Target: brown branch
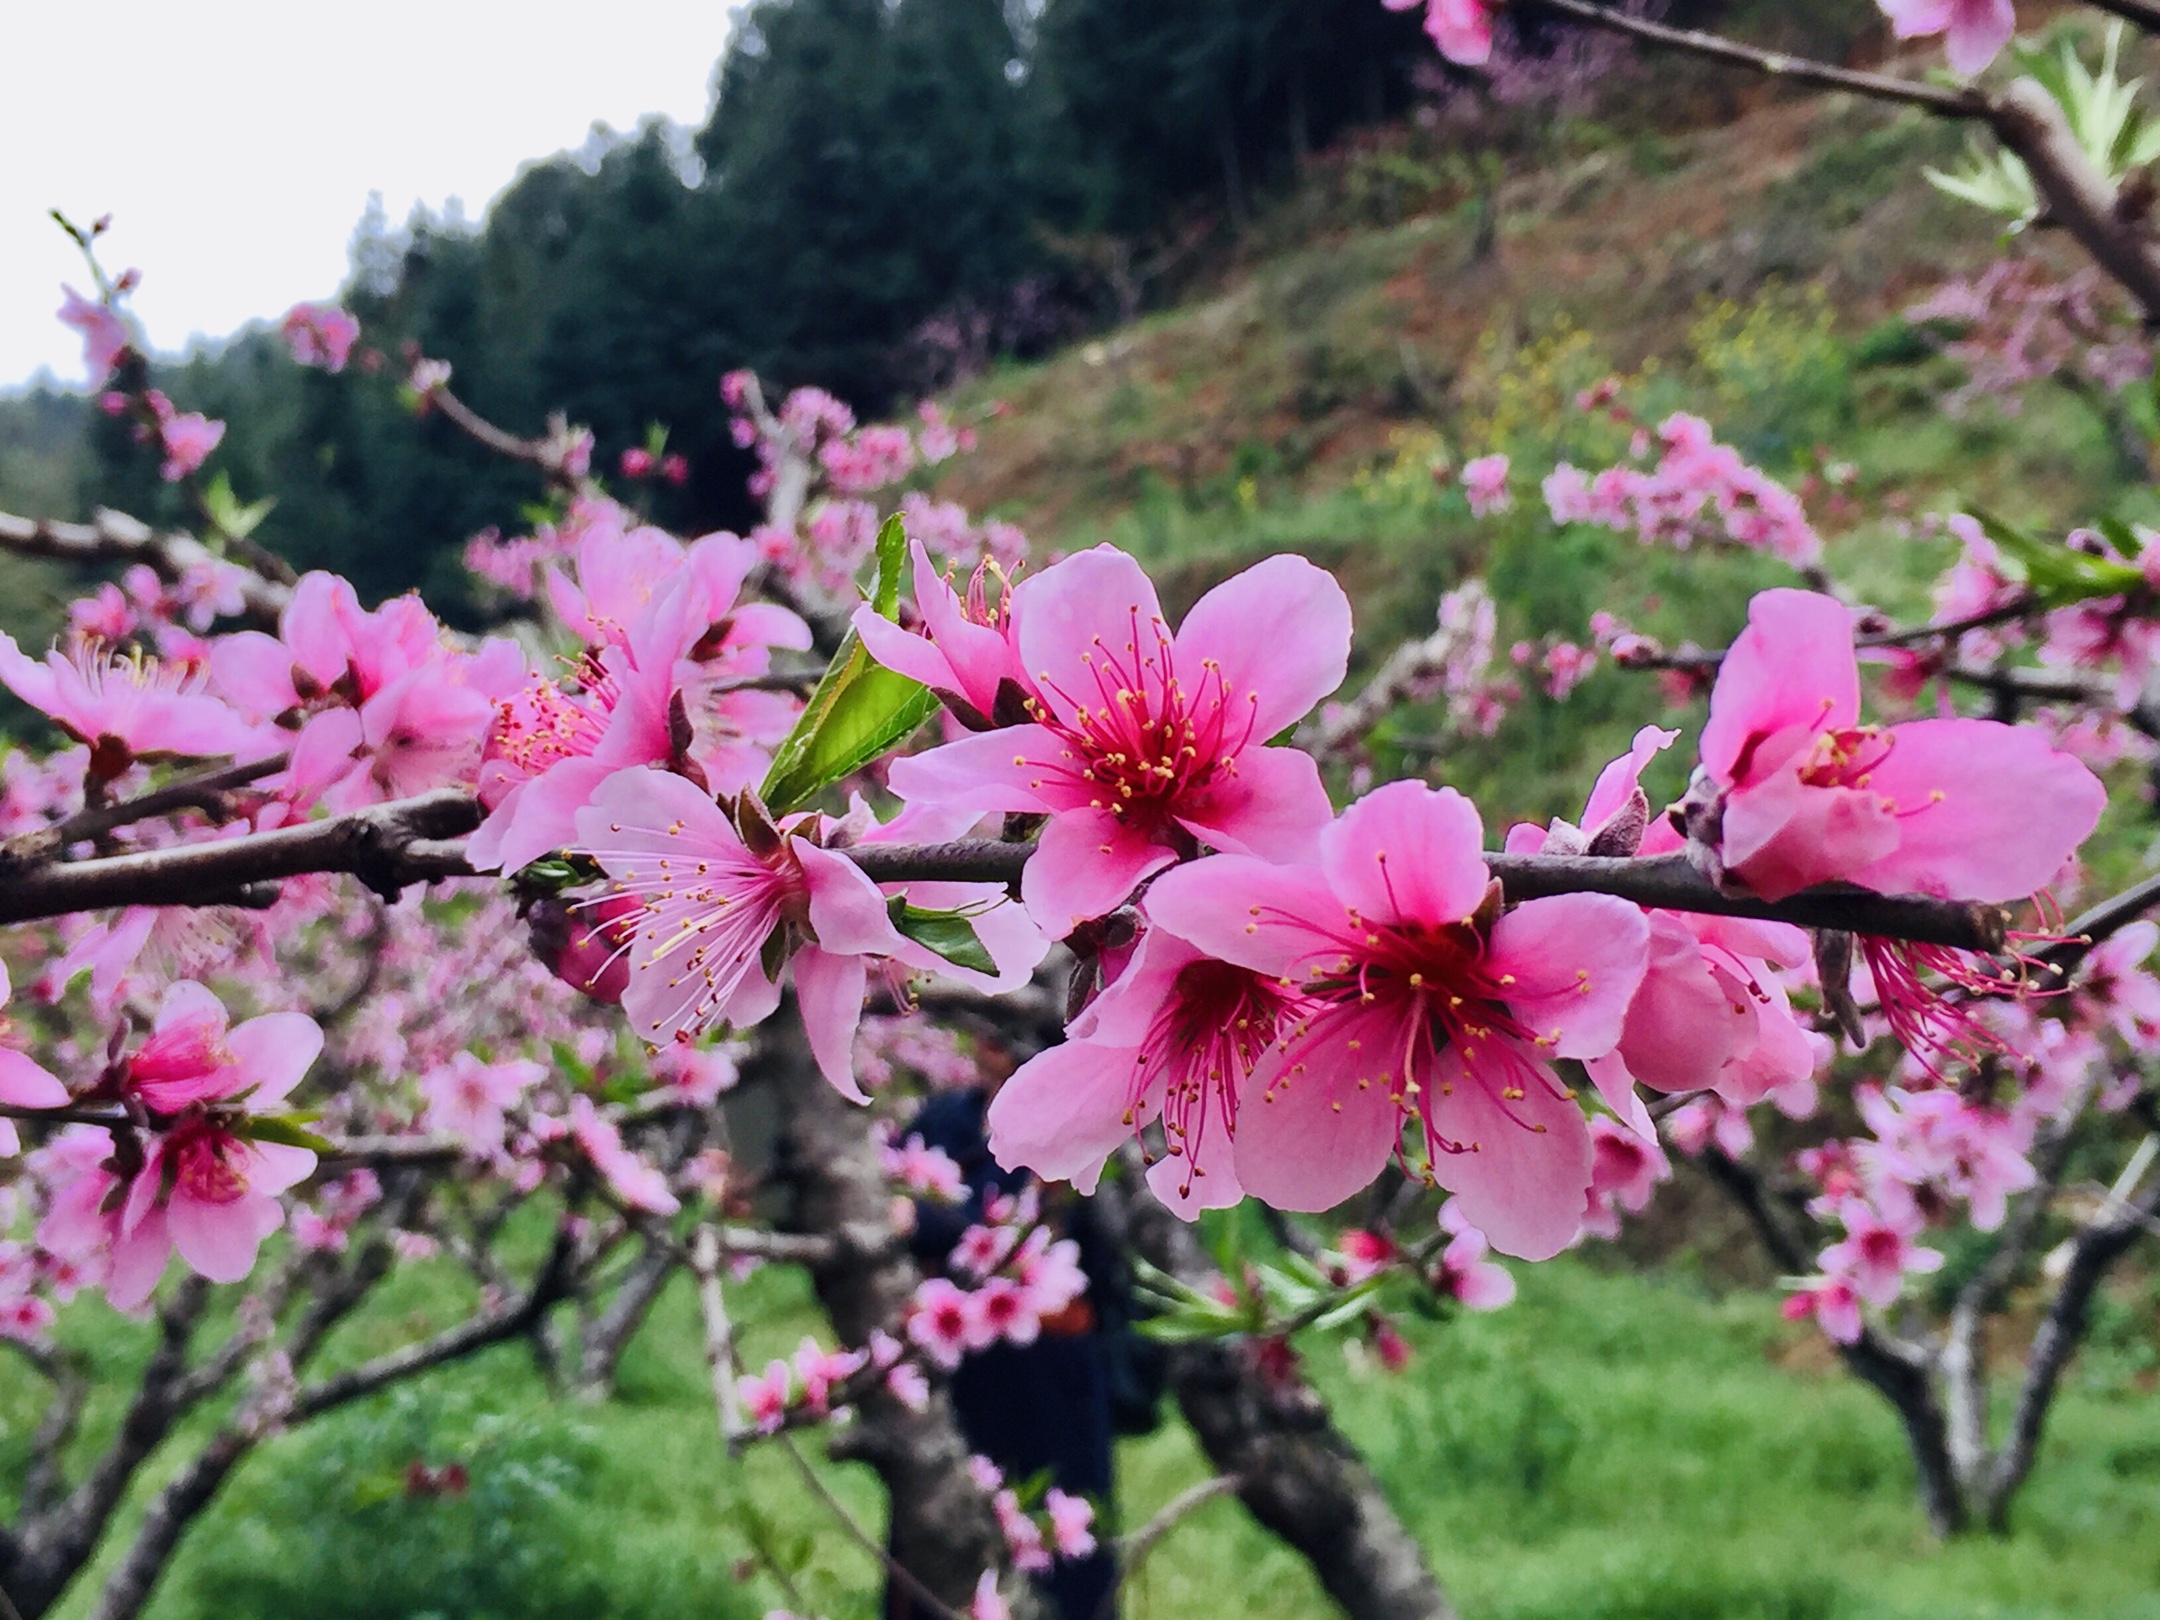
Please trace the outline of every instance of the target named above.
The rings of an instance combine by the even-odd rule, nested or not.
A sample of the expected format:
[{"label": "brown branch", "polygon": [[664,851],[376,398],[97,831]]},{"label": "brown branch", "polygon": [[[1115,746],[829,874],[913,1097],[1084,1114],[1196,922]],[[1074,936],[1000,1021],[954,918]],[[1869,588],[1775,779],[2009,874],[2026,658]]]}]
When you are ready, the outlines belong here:
[{"label": "brown branch", "polygon": [[461,843],[445,843],[473,830],[481,817],[477,804],[464,791],[444,790],[422,797],[244,837],[46,867],[15,879],[0,894],[0,923],[14,923],[115,906],[228,904],[249,885],[314,873],[352,873],[388,899],[409,884],[472,874]]},{"label": "brown branch", "polygon": [[55,1384],[30,1446],[30,1457],[22,1481],[18,1503],[18,1518],[35,1519],[57,1500],[64,1486],[65,1454],[75,1438],[91,1391],[87,1369],[76,1356],[53,1356],[47,1374]]},{"label": "brown branch", "polygon": [[187,1344],[209,1305],[209,1284],[192,1276],[173,1289],[158,1309],[159,1336],[115,1435],[73,1490],[46,1512],[21,1524],[17,1533],[0,1544],[0,1582],[30,1614],[43,1614],[94,1553],[135,1474],[186,1413],[177,1396],[187,1373]]},{"label": "brown branch", "polygon": [[225,794],[279,772],[289,763],[289,755],[281,753],[265,759],[209,770],[122,802],[84,809],[52,825],[15,835],[0,845],[0,873],[19,863],[30,864],[54,858],[74,843],[99,837],[111,831],[182,810],[195,809],[214,816],[222,811]]},{"label": "brown branch", "polygon": [[[1263,1367],[1248,1340],[1212,1340],[1166,1346],[1169,1381],[1181,1412],[1212,1469],[1236,1479],[1238,1499],[1252,1516],[1308,1561],[1319,1584],[1345,1613],[1366,1620],[1454,1620],[1456,1612],[1362,1456],[1332,1421],[1320,1396],[1300,1376],[1278,1377]],[[1136,1148],[1120,1150],[1121,1174],[1105,1178],[1095,1205],[1113,1240],[1190,1287],[1210,1292],[1222,1282],[1191,1226],[1171,1214],[1147,1189]]]},{"label": "brown branch", "polygon": [[[1404,642],[1387,658],[1353,698],[1301,727],[1298,743],[1324,760],[1354,750],[1394,707],[1410,698],[1423,683],[1439,678],[1470,637],[1469,631],[1443,623],[1431,635]],[[1481,585],[1464,588],[1482,593]]]},{"label": "brown branch", "polygon": [[939,1598],[937,1594],[859,1525],[850,1511],[828,1487],[788,1434],[778,1434],[771,1438],[791,1460],[807,1486],[838,1523],[846,1537],[883,1566],[889,1576],[907,1589],[911,1605],[922,1604],[931,1620],[967,1620],[967,1616]]},{"label": "brown branch", "polygon": [[1645,907],[1774,921],[1991,953],[2002,945],[2006,923],[2002,907],[1914,896],[1883,895],[1845,885],[1822,885],[1777,902],[1722,892],[1678,855],[1631,859],[1599,857],[1489,854],[1487,866],[1502,882],[1511,901],[1574,893],[1597,893],[1617,896]]},{"label": "brown branch", "polygon": [[1129,1576],[1176,1524],[1207,1503],[1241,1488],[1243,1481],[1236,1474],[1224,1474],[1205,1480],[1181,1492],[1136,1530],[1118,1538],[1115,1545],[1121,1580]]},{"label": "brown branch", "polygon": [[1974,631],[2038,615],[2045,610],[2037,598],[2028,593],[2007,603],[1959,619],[1879,632],[1856,637],[1855,646],[1864,649],[1896,648],[1936,639],[1954,639]]},{"label": "brown branch", "polygon": [[[1930,1358],[1924,1348],[1889,1336],[1868,1322],[1855,1342],[1836,1348],[1850,1372],[1876,1389],[1895,1410],[1903,1426],[1915,1466],[1923,1508],[1937,1536],[1954,1535],[1967,1524],[1967,1510],[1951,1458],[1947,1419],[1930,1377]],[[1711,1148],[1693,1160],[1740,1207],[1780,1271],[1803,1275],[1815,1269],[1811,1247],[1815,1234],[1797,1230],[1758,1168]]]},{"label": "brown branch", "polygon": [[[785,1015],[762,1025],[757,1050],[746,1067],[767,1075],[783,1124],[777,1158],[787,1198],[786,1225],[797,1232],[834,1241],[833,1259],[811,1270],[811,1280],[841,1344],[863,1349],[876,1331],[898,1332],[921,1277],[891,1221],[892,1193],[859,1114],[822,1079],[798,1020]],[[872,1387],[860,1399],[855,1422],[830,1442],[836,1459],[865,1461],[877,1472],[890,1500],[890,1552],[946,1608],[965,1609],[984,1569],[1007,1567],[1008,1553],[990,1501],[968,1469],[969,1450],[946,1391],[936,1388],[923,1411],[911,1410],[883,1387]],[[848,1236],[874,1233],[886,1240],[871,1247]]]},{"label": "brown branch", "polygon": [[2135,1245],[2160,1205],[2160,1176],[2141,1193],[2131,1188],[2110,1219],[2106,1211],[2072,1240],[2068,1267],[2034,1339],[2006,1438],[1985,1486],[1981,1506],[1991,1528],[2002,1528],[2010,1500],[2031,1470],[2048,1413],[2062,1374],[2085,1335],[2091,1302],[2107,1274]]},{"label": "brown branch", "polygon": [[551,483],[570,495],[598,494],[598,487],[589,477],[571,472],[568,459],[575,438],[565,419],[559,414],[550,417],[546,436],[530,439],[518,436],[488,421],[455,395],[445,382],[425,391],[424,403],[477,443],[499,456],[535,468]]},{"label": "brown branch", "polygon": [[[458,789],[247,837],[47,867],[0,892],[0,923],[21,922],[112,906],[229,904],[244,887],[310,873],[353,873],[387,899],[410,883],[474,875],[457,836],[478,824],[479,807]],[[1769,920],[1987,952],[2000,947],[2005,923],[2001,908],[1918,896],[1887,896],[1851,887],[1826,885],[1776,903],[1720,891],[1679,856],[1634,859],[1493,854],[1486,859],[1513,901],[1571,893],[1603,893],[1657,908]],[[1033,847],[996,840],[963,840],[931,846],[860,846],[843,851],[868,875],[880,883],[923,881],[1017,882]]]},{"label": "brown branch", "polygon": [[2013,1282],[2054,1202],[2066,1168],[2076,1124],[2100,1087],[2101,1072],[2097,1067],[2083,1081],[2060,1116],[2044,1126],[2029,1158],[2035,1172],[2035,1184],[2017,1200],[1985,1262],[1957,1294],[1941,1349],[1940,1361],[1948,1408],[1950,1458],[1967,1493],[1981,1490],[1993,1465],[1988,1430],[1990,1396],[1985,1351],[1985,1325]]},{"label": "brown branch", "polygon": [[559,1229],[556,1241],[534,1282],[524,1293],[433,1337],[386,1354],[301,1389],[293,1398],[287,1421],[295,1424],[404,1379],[521,1335],[569,1290],[575,1243],[568,1225]]},{"label": "brown branch", "polygon": [[[100,508],[88,523],[33,519],[0,512],[0,548],[22,555],[85,565],[115,563],[148,565],[166,584],[178,584],[191,568],[222,560],[198,538],[180,531],[159,533],[129,514]],[[256,628],[274,630],[290,596],[289,586],[243,568],[241,620]]]},{"label": "brown branch", "polygon": [[2059,104],[2036,80],[2020,77],[1994,99],[1988,122],[2001,143],[2025,162],[2051,221],[2067,230],[2139,304],[2148,322],[2160,319],[2160,248],[2139,217],[2120,206],[2119,189],[2092,165]]}]

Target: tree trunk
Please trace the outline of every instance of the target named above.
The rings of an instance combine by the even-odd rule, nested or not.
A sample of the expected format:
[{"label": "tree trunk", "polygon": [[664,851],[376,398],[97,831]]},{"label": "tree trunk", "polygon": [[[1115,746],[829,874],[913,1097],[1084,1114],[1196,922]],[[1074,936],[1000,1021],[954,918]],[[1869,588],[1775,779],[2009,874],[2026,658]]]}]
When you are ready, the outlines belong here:
[{"label": "tree trunk", "polygon": [[[811,1268],[816,1291],[842,1343],[860,1349],[875,1329],[897,1332],[920,1276],[891,1218],[892,1197],[863,1113],[842,1099],[821,1076],[791,1005],[763,1026],[758,1062],[779,1098],[784,1120],[778,1176],[793,1192],[789,1223],[795,1230],[833,1238],[837,1250],[831,1262]],[[830,1446],[834,1456],[866,1462],[877,1472],[890,1497],[891,1547],[898,1561],[946,1606],[965,1612],[984,1570],[1004,1568],[1008,1553],[992,1505],[969,1472],[969,1452],[944,1391],[935,1391],[928,1409],[916,1414],[881,1390],[861,1402],[856,1423]]]}]

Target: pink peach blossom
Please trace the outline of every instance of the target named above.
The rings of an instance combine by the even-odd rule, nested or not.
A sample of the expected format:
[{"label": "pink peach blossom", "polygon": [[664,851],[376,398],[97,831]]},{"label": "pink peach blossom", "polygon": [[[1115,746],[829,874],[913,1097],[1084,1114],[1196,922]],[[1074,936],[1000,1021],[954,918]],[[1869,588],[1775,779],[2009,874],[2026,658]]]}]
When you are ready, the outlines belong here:
[{"label": "pink peach blossom", "polygon": [[304,366],[317,367],[334,374],[342,371],[361,332],[358,321],[335,303],[301,303],[294,305],[281,320],[280,329],[295,362]]},{"label": "pink peach blossom", "polygon": [[1848,1235],[1822,1252],[1820,1259],[1825,1275],[1848,1284],[1859,1299],[1882,1308],[1894,1303],[1900,1294],[1907,1272],[1930,1273],[1942,1268],[1944,1255],[1913,1243],[1918,1220],[1891,1220],[1867,1204],[1852,1199],[1839,1210]]},{"label": "pink peach blossom", "polygon": [[1593,1146],[1592,1180],[1583,1224],[1586,1234],[1609,1240],[1619,1237],[1621,1213],[1640,1213],[1648,1204],[1657,1185],[1671,1177],[1670,1166],[1654,1135],[1646,1136],[1619,1122],[1599,1115],[1590,1121]]},{"label": "pink peach blossom", "polygon": [[1071,1181],[1082,1193],[1092,1193],[1110,1152],[1160,1116],[1170,1152],[1148,1172],[1157,1194],[1183,1213],[1235,1204],[1243,1195],[1231,1161],[1241,1090],[1248,1074],[1290,1023],[1300,1002],[1273,977],[1209,958],[1160,925],[1149,928],[1121,976],[1084,1011],[1064,1043],[1051,1046],[1017,1070],[992,1100],[987,1121],[993,1155],[1007,1169],[1027,1167],[1046,1179]]},{"label": "pink peach blossom", "polygon": [[616,1123],[598,1111],[590,1098],[581,1094],[571,1098],[570,1128],[573,1139],[616,1196],[633,1208],[657,1215],[674,1214],[681,1206],[660,1171],[624,1143]]},{"label": "pink peach blossom", "polygon": [[1513,1301],[1517,1292],[1515,1280],[1506,1269],[1486,1259],[1489,1247],[1485,1234],[1470,1224],[1453,1199],[1440,1210],[1439,1225],[1452,1236],[1430,1278],[1434,1291],[1453,1298],[1468,1310],[1487,1311],[1502,1308]]},{"label": "pink peach blossom", "polygon": [[1010,606],[1013,641],[1034,688],[1033,722],[963,739],[890,766],[890,786],[907,801],[972,810],[1046,813],[1051,816],[1022,880],[1029,914],[1053,937],[1118,907],[1140,881],[1203,845],[1276,860],[1304,854],[1329,814],[1326,794],[1310,756],[1264,744],[1337,687],[1346,669],[1350,636],[1349,602],[1332,578],[1301,558],[1280,555],[1253,566],[1200,599],[1173,638],[1146,575],[1130,557],[1106,545],[1065,560],[1015,588]]},{"label": "pink peach blossom", "polygon": [[1822,1278],[1813,1281],[1788,1297],[1779,1308],[1786,1320],[1797,1321],[1813,1318],[1832,1342],[1848,1345],[1859,1341],[1863,1327],[1858,1298],[1850,1284],[1840,1279]]},{"label": "pink peach blossom", "polygon": [[744,1374],[737,1380],[736,1395],[746,1417],[763,1434],[777,1433],[783,1426],[792,1395],[792,1370],[785,1360],[775,1359],[769,1363],[764,1375]]},{"label": "pink peach blossom", "polygon": [[1637,908],[1602,896],[1578,895],[1539,900],[1502,912],[1484,861],[1478,811],[1457,792],[1401,781],[1368,794],[1322,833],[1318,861],[1275,867],[1244,856],[1216,856],[1163,877],[1148,895],[1148,912],[1211,956],[1297,984],[1313,1005],[1251,1073],[1240,1105],[1234,1164],[1245,1190],[1282,1208],[1326,1210],[1369,1182],[1396,1151],[1405,1121],[1417,1126],[1432,1173],[1499,1250],[1524,1258],[1549,1258],[1574,1240],[1591,1177],[1590,1133],[1581,1109],[1550,1065],[1554,1057],[1597,1057],[1615,1046],[1643,972],[1649,929]]},{"label": "pink peach blossom", "polygon": [[979,1327],[969,1294],[945,1278],[929,1278],[917,1287],[906,1321],[907,1336],[933,1363],[947,1370],[955,1369],[968,1351],[978,1347]]},{"label": "pink peach blossom", "polygon": [[1841,879],[1883,892],[1915,892],[1985,901],[2020,899],[2047,884],[2096,824],[2107,797],[2099,779],[2036,730],[1980,720],[1929,720],[1888,727],[1861,725],[1859,683],[1848,610],[1829,597],[1785,588],[1761,593],[1720,671],[1701,745],[1703,776],[1688,801],[1693,850],[1714,872],[1768,899],[1781,899],[1815,883]]},{"label": "pink peach blossom", "polygon": [[544,1066],[526,1059],[487,1064],[471,1051],[459,1051],[444,1064],[422,1073],[418,1085],[426,1104],[423,1122],[428,1130],[444,1132],[461,1138],[474,1153],[485,1155],[500,1151],[503,1145],[507,1112],[547,1076]]},{"label": "pink peach blossom", "polygon": [[[902,628],[866,605],[856,610],[852,623],[866,650],[876,661],[929,687],[950,703],[958,699],[963,716],[976,726],[991,726],[1001,710],[1012,709],[1033,695],[1011,629],[1012,588],[988,563],[977,567],[963,598],[938,568],[921,539],[911,540],[916,627]],[[992,583],[1001,585],[1004,595],[998,603],[991,600]]]},{"label": "pink peach blossom", "polygon": [[1425,29],[1443,55],[1451,61],[1463,66],[1481,66],[1489,60],[1492,47],[1490,0],[1382,0],[1389,10],[1409,10],[1422,3],[1426,6]]},{"label": "pink peach blossom", "polygon": [[1465,465],[1462,472],[1463,486],[1474,516],[1480,517],[1505,512],[1513,506],[1508,484],[1510,461],[1505,454],[1495,454],[1474,459]]},{"label": "pink peach blossom", "polygon": [[160,470],[161,477],[168,482],[177,482],[199,469],[222,440],[226,431],[226,423],[209,419],[200,412],[160,412],[158,426],[164,457]]},{"label": "pink peach blossom", "polygon": [[1882,11],[1890,18],[1898,38],[1914,38],[1946,33],[1949,61],[1954,72],[1972,78],[1985,70],[2016,33],[2016,21],[2013,0],[1876,0]]},{"label": "pink peach blossom", "polygon": [[258,729],[209,692],[201,670],[136,654],[114,656],[96,644],[76,642],[68,652],[50,651],[41,663],[22,652],[12,638],[0,631],[0,683],[92,748],[91,771],[109,780],[138,760],[177,757],[259,757],[270,751]]},{"label": "pink peach blossom", "polygon": [[166,988],[149,1033],[122,1066],[122,1085],[156,1114],[175,1114],[192,1104],[244,1099],[253,1110],[281,1100],[299,1083],[322,1049],[321,1027],[303,1013],[272,1013],[230,1026],[227,1010],[214,994],[198,983],[183,981]]},{"label": "pink peach blossom", "polygon": [[100,384],[108,377],[121,354],[130,346],[132,339],[126,324],[109,305],[85,299],[70,287],[62,286],[64,301],[57,318],[81,334],[86,380],[93,385]]},{"label": "pink peach blossom", "polygon": [[[67,1086],[26,1055],[11,1046],[0,1044],[0,1104],[23,1109],[49,1109],[66,1107],[71,1099]],[[11,994],[11,986],[5,962],[0,962],[0,1008],[4,1008]],[[14,1152],[17,1145],[12,1123],[0,1121],[8,1139],[0,1142],[0,1152]],[[0,1040],[11,1032],[9,1020],[0,1015]]]},{"label": "pink peach blossom", "polygon": [[1052,1486],[1044,1496],[1044,1508],[1049,1518],[1058,1555],[1065,1558],[1083,1558],[1092,1554],[1098,1544],[1093,1529],[1095,1510],[1089,1501]]},{"label": "pink peach blossom", "polygon": [[884,894],[853,863],[803,837],[815,818],[797,818],[765,853],[753,853],[728,817],[706,794],[680,776],[642,768],[609,776],[575,817],[580,848],[600,862],[619,892],[644,903],[628,953],[631,978],[622,1003],[640,1034],[660,1044],[725,1024],[740,1028],[758,1023],[776,1007],[780,990],[764,965],[770,947],[793,962],[796,996],[812,1049],[826,1078],[850,1100],[865,1101],[853,1073],[853,1039],[866,989],[866,958],[900,955],[908,945],[893,927]]}]

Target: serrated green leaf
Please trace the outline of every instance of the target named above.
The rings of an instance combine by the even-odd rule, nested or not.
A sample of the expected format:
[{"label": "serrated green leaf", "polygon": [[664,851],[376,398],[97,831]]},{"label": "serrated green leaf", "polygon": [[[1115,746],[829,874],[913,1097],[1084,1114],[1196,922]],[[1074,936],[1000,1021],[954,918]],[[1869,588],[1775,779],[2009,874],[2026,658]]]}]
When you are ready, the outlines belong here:
[{"label": "serrated green leaf", "polygon": [[1334,1286],[1332,1279],[1318,1266],[1305,1256],[1294,1251],[1287,1251],[1282,1260],[1285,1269],[1311,1287],[1324,1290]]},{"label": "serrated green leaf", "polygon": [[1283,1316],[1295,1315],[1310,1309],[1326,1296],[1325,1291],[1306,1286],[1275,1267],[1256,1265],[1254,1269],[1262,1293],[1271,1309]]},{"label": "serrated green leaf", "polygon": [[318,1153],[334,1152],[334,1144],[306,1129],[305,1125],[318,1116],[312,1114],[248,1115],[239,1127],[239,1133],[249,1139],[304,1149]]},{"label": "serrated green leaf", "polygon": [[2095,556],[2029,535],[1990,513],[1975,510],[1974,515],[2002,555],[2009,572],[2024,582],[2046,608],[2059,607],[2094,598],[2121,595],[2140,587],[2145,580],[2138,568],[2117,560]]},{"label": "serrated green leaf", "polygon": [[882,617],[893,620],[897,615],[902,575],[907,561],[907,541],[902,519],[897,514],[887,520],[880,530],[876,543],[876,555],[878,570],[873,602],[876,611]]},{"label": "serrated green leaf", "polygon": [[894,897],[887,905],[895,929],[958,967],[994,976],[998,965],[983,945],[966,912],[927,910],[915,907],[902,897]]},{"label": "serrated green leaf", "polygon": [[[874,662],[852,630],[809,701],[795,728],[777,751],[760,795],[774,814],[784,815],[802,808],[828,787],[870,764],[906,740],[937,710],[938,700],[926,687]],[[896,618],[907,539],[897,516],[886,523],[877,541],[878,575],[871,602],[882,617]]]}]

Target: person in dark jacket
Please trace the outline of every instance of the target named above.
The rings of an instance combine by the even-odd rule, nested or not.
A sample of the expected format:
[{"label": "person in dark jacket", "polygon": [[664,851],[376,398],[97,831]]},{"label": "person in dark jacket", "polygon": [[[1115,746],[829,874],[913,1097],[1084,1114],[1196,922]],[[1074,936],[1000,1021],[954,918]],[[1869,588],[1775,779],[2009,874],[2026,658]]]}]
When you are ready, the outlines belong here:
[{"label": "person in dark jacket", "polygon": [[[1087,1497],[1097,1506],[1098,1549],[1083,1559],[1059,1559],[1049,1573],[1037,1577],[1037,1588],[1061,1620],[1107,1620],[1117,1577],[1110,1549],[1114,1436],[1150,1429],[1161,1386],[1145,1344],[1134,1333],[1131,1276],[1088,1201],[1063,1188],[1043,1189],[1045,1223],[1077,1243],[1089,1290],[1073,1306],[1044,1322],[1041,1335],[1029,1346],[1001,1343],[965,1358],[951,1379],[951,1393],[962,1431],[973,1450],[993,1461],[1014,1486],[1041,1477],[1069,1494]],[[927,1273],[939,1273],[968,1226],[980,1222],[989,1197],[1020,1192],[1031,1179],[1026,1171],[1003,1171],[990,1156],[986,1135],[987,1091],[970,1088],[942,1092],[926,1103],[906,1133],[951,1156],[964,1175],[968,1198],[958,1205],[918,1201],[911,1247]],[[886,1613],[893,1620],[909,1617],[907,1593],[887,1588]]]}]

